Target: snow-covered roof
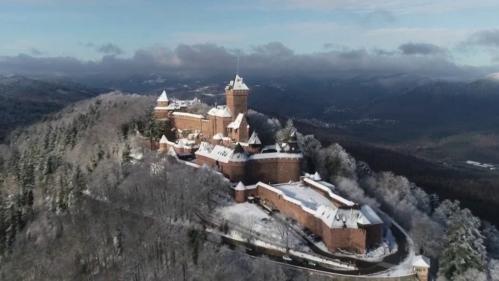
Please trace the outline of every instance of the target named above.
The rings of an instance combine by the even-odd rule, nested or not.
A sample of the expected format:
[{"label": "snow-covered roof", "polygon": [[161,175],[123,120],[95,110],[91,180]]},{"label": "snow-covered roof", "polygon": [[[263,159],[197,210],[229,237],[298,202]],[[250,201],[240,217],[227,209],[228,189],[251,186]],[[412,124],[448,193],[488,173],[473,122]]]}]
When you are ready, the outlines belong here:
[{"label": "snow-covered roof", "polygon": [[245,190],[246,188],[244,184],[240,181],[236,186],[234,189],[237,190]]},{"label": "snow-covered roof", "polygon": [[362,205],[361,210],[362,215],[359,219],[359,224],[365,225],[382,224],[383,222],[382,220],[377,214],[371,207],[367,205]]},{"label": "snow-covered roof", "polygon": [[162,136],[159,143],[161,144],[165,144],[169,142],[166,136],[164,135],[162,135]]},{"label": "snow-covered roof", "polygon": [[416,267],[423,267],[428,268],[430,267],[430,263],[429,259],[421,255],[418,255],[414,257],[413,262],[413,266]]},{"label": "snow-covered roof", "polygon": [[193,118],[200,119],[204,118],[204,116],[198,114],[194,114],[185,112],[174,112],[173,115],[178,116],[182,116],[189,117]]},{"label": "snow-covered roof", "polygon": [[345,208],[344,207],[338,208],[327,196],[315,189],[307,185],[303,182],[293,182],[282,184],[270,185],[259,182],[257,186],[265,188],[282,196],[282,198],[289,202],[297,205],[307,212],[322,220],[327,225],[332,228],[358,228],[358,226],[382,223],[382,221],[371,208],[363,208],[359,209],[354,207],[354,203],[342,198],[344,200],[351,202],[352,206]]},{"label": "snow-covered roof", "polygon": [[191,146],[195,145],[195,141],[183,138],[181,139],[179,139],[177,143],[177,146],[187,148],[193,147]]},{"label": "snow-covered roof", "polygon": [[165,90],[164,89],[162,93],[157,100],[159,102],[168,102],[169,100],[168,98]]},{"label": "snow-covered roof", "polygon": [[222,133],[219,133],[215,134],[212,138],[215,140],[222,140],[224,136],[223,135]]},{"label": "snow-covered roof", "polygon": [[242,162],[247,161],[248,158],[245,152],[238,152],[233,149],[220,145],[215,145],[211,151],[204,148],[199,150],[194,154],[204,156],[223,163],[228,163],[229,161],[236,162]]},{"label": "snow-covered roof", "polygon": [[255,145],[261,145],[262,143],[258,136],[259,135],[255,132],[254,131],[248,141],[248,144]]},{"label": "snow-covered roof", "polygon": [[330,188],[322,184],[321,182],[315,181],[309,178],[304,178],[303,181],[307,184],[324,192],[332,199],[335,201],[339,202],[341,204],[346,206],[351,207],[355,205],[355,203],[340,196],[332,192]]},{"label": "snow-covered roof", "polygon": [[228,107],[224,105],[220,106],[214,107],[208,111],[208,115],[220,117],[232,117],[232,115]]},{"label": "snow-covered roof", "polygon": [[238,75],[236,75],[235,79],[230,81],[226,88],[228,89],[239,90],[249,90],[249,89],[245,83],[244,84],[243,78]]},{"label": "snow-covered roof", "polygon": [[199,151],[201,151],[207,153],[211,153],[211,152],[213,149],[213,145],[209,144],[211,143],[205,142],[201,142],[199,146],[198,152]]},{"label": "snow-covered roof", "polygon": [[304,205],[309,208],[315,210],[319,208],[319,206],[326,206],[333,209],[338,208],[326,197],[312,188],[309,187],[298,182],[291,182],[293,183],[274,184],[273,187],[282,191],[286,195],[299,201]]},{"label": "snow-covered roof", "polygon": [[227,128],[236,129],[240,128],[242,122],[244,118],[244,114],[243,113],[239,113],[235,120],[228,125]]},{"label": "snow-covered roof", "polygon": [[284,153],[276,152],[273,152],[269,153],[262,153],[254,154],[249,157],[249,160],[271,159],[279,158],[284,159],[299,159],[303,157],[302,154],[298,153]]},{"label": "snow-covered roof", "polygon": [[311,174],[305,173],[305,177],[307,177],[315,181],[321,181],[321,178],[318,172],[317,171],[313,174]]},{"label": "snow-covered roof", "polygon": [[239,144],[238,143],[239,148],[240,146],[242,151],[238,151],[236,148],[230,158],[231,161],[235,161],[238,162],[243,161],[247,161],[248,157],[247,155]]}]

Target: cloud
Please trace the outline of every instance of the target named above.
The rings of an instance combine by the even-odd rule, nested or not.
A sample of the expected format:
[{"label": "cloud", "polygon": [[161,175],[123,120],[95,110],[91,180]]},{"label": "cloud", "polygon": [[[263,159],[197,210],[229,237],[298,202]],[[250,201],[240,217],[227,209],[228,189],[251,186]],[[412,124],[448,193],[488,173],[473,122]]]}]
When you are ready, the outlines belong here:
[{"label": "cloud", "polygon": [[44,54],[44,53],[36,48],[30,48],[29,52],[34,56],[39,56]]},{"label": "cloud", "polygon": [[396,17],[395,16],[392,12],[385,10],[376,10],[369,12],[365,15],[361,21],[362,24],[367,25],[371,25],[381,23],[392,23],[396,21]]},{"label": "cloud", "polygon": [[424,43],[406,43],[399,46],[399,50],[405,55],[441,55],[447,53],[445,52],[447,51],[442,48],[432,44]]},{"label": "cloud", "polygon": [[414,44],[401,47],[402,51],[390,50],[347,49],[349,48],[329,49],[317,53],[297,54],[280,42],[273,42],[254,47],[249,51],[232,50],[215,44],[197,44],[193,45],[181,44],[172,49],[160,46],[139,49],[131,57],[117,57],[113,55],[106,55],[99,61],[83,61],[70,57],[39,57],[28,55],[8,56],[0,57],[0,73],[33,74],[79,76],[95,76],[113,78],[152,74],[177,75],[194,78],[205,78],[234,75],[238,55],[240,58],[240,72],[245,75],[270,79],[286,76],[324,78],[349,77],[361,75],[410,74],[440,79],[474,79],[492,71],[489,69],[456,65],[448,56],[410,55],[405,54],[431,54],[439,51],[436,46],[425,44]]},{"label": "cloud", "polygon": [[261,5],[277,9],[303,9],[326,10],[348,10],[367,13],[379,10],[384,10],[394,14],[435,13],[441,13],[453,11],[461,11],[473,8],[497,8],[499,5],[496,0],[477,0],[473,1],[465,0],[441,0],[437,1],[431,0],[405,1],[383,0],[297,0],[260,0]]},{"label": "cloud", "polygon": [[273,57],[293,56],[293,51],[280,42],[271,42],[266,44],[258,46],[252,48],[255,53],[259,55]]},{"label": "cloud", "polygon": [[477,46],[488,47],[499,48],[499,29],[493,29],[489,30],[484,30],[478,31],[470,35],[466,41],[465,40],[464,45],[472,45]]},{"label": "cloud", "polygon": [[107,43],[96,48],[96,51],[107,55],[119,55],[123,53],[123,51],[120,47],[116,45],[111,43]]}]

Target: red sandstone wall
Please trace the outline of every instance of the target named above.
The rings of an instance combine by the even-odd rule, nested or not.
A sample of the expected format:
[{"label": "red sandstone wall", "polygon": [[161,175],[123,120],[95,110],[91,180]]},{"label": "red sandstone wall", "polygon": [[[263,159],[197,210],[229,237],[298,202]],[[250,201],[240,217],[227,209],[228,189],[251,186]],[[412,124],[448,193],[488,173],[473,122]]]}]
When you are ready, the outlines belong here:
[{"label": "red sandstone wall", "polygon": [[265,183],[280,183],[292,181],[298,181],[300,177],[301,170],[300,169],[300,159],[293,159],[273,158],[275,159],[252,160],[248,162],[248,182],[256,182],[261,181]]},{"label": "red sandstone wall", "polygon": [[364,253],[366,249],[366,234],[365,230],[361,229],[341,228],[337,228],[329,229],[324,223],[322,231],[323,235],[322,238],[328,249],[332,251],[336,251],[339,249],[343,249],[360,253]]},{"label": "red sandstone wall", "polygon": [[169,112],[166,110],[155,110],[154,113],[154,117],[157,119],[164,119],[169,117]]},{"label": "red sandstone wall", "polygon": [[329,250],[334,251],[338,249],[344,249],[361,253],[365,252],[366,246],[366,231],[363,229],[349,229],[345,228],[335,229],[330,228],[319,219],[304,210],[298,205],[288,201],[278,194],[265,188],[257,187],[257,196],[266,204],[273,208],[278,209],[281,213],[294,219],[314,233],[322,237],[325,244]]},{"label": "red sandstone wall", "polygon": [[173,115],[173,126],[178,129],[183,130],[198,130],[202,131],[202,119],[200,118],[196,118],[188,116],[177,115]]},{"label": "red sandstone wall", "polygon": [[201,165],[207,165],[205,166],[216,168],[216,162],[210,158],[204,157],[205,156],[196,155],[196,161],[195,159],[196,164]]},{"label": "red sandstone wall", "polygon": [[228,163],[220,163],[221,170],[222,174],[229,178],[232,182],[245,181],[245,167],[245,162],[230,162]]},{"label": "red sandstone wall", "polygon": [[202,127],[201,131],[202,133],[204,138],[208,140],[211,140],[214,134],[213,123],[211,119],[204,119],[201,121]]},{"label": "red sandstone wall", "polygon": [[378,246],[382,240],[383,234],[383,227],[382,223],[377,225],[370,225],[365,227],[367,233],[366,244],[367,248],[372,248]]}]

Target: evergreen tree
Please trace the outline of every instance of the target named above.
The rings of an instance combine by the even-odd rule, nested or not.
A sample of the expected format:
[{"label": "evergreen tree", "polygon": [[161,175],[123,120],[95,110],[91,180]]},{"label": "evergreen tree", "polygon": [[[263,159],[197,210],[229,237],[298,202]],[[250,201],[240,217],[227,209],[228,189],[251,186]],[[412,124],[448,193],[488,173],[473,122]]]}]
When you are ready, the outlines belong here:
[{"label": "evergreen tree", "polygon": [[468,208],[460,211],[450,214],[448,222],[448,229],[445,247],[439,262],[439,275],[444,276],[450,280],[454,280],[469,270],[473,269],[482,272],[485,268],[486,253],[484,243],[484,238],[480,231],[480,220],[472,215]]},{"label": "evergreen tree", "polygon": [[0,194],[0,256],[1,256],[5,253],[6,247],[7,237],[7,226],[8,228],[7,220],[7,216],[5,208],[5,205],[2,194]]},{"label": "evergreen tree", "polygon": [[132,159],[130,155],[131,151],[130,145],[127,143],[126,143],[122,152],[122,163],[127,163],[131,161]]}]

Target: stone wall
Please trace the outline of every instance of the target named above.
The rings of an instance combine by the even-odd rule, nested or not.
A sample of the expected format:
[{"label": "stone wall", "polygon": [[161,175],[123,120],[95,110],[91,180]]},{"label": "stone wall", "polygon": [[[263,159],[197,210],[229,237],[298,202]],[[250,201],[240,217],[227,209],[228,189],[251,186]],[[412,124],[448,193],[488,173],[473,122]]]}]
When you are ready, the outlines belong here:
[{"label": "stone wall", "polygon": [[206,165],[216,169],[234,182],[241,181],[248,185],[260,181],[267,183],[282,183],[292,181],[298,181],[300,178],[300,159],[294,158],[279,158],[265,159],[251,160],[244,162],[240,162],[218,163],[213,159],[199,155],[196,155],[196,163],[200,165]]},{"label": "stone wall", "polygon": [[249,160],[247,169],[248,173],[246,180],[250,183],[255,183],[259,181],[266,183],[282,183],[292,181],[299,181],[301,173],[300,164],[300,159],[294,158],[271,158],[269,159],[265,159]]},{"label": "stone wall", "polygon": [[173,115],[172,121],[173,123],[172,125],[179,130],[197,130],[202,131],[202,118],[198,118],[184,115]]},{"label": "stone wall", "polygon": [[360,228],[329,228],[324,222],[307,211],[303,210],[301,206],[285,199],[281,195],[266,188],[258,186],[257,189],[257,195],[263,203],[272,208],[278,210],[283,214],[294,219],[299,223],[307,228],[314,233],[320,236],[329,250],[334,252],[340,249],[344,249],[361,253],[365,252],[367,246],[367,230]]},{"label": "stone wall", "polygon": [[169,118],[170,112],[167,110],[155,110],[154,113],[154,117],[157,119],[165,119]]}]

